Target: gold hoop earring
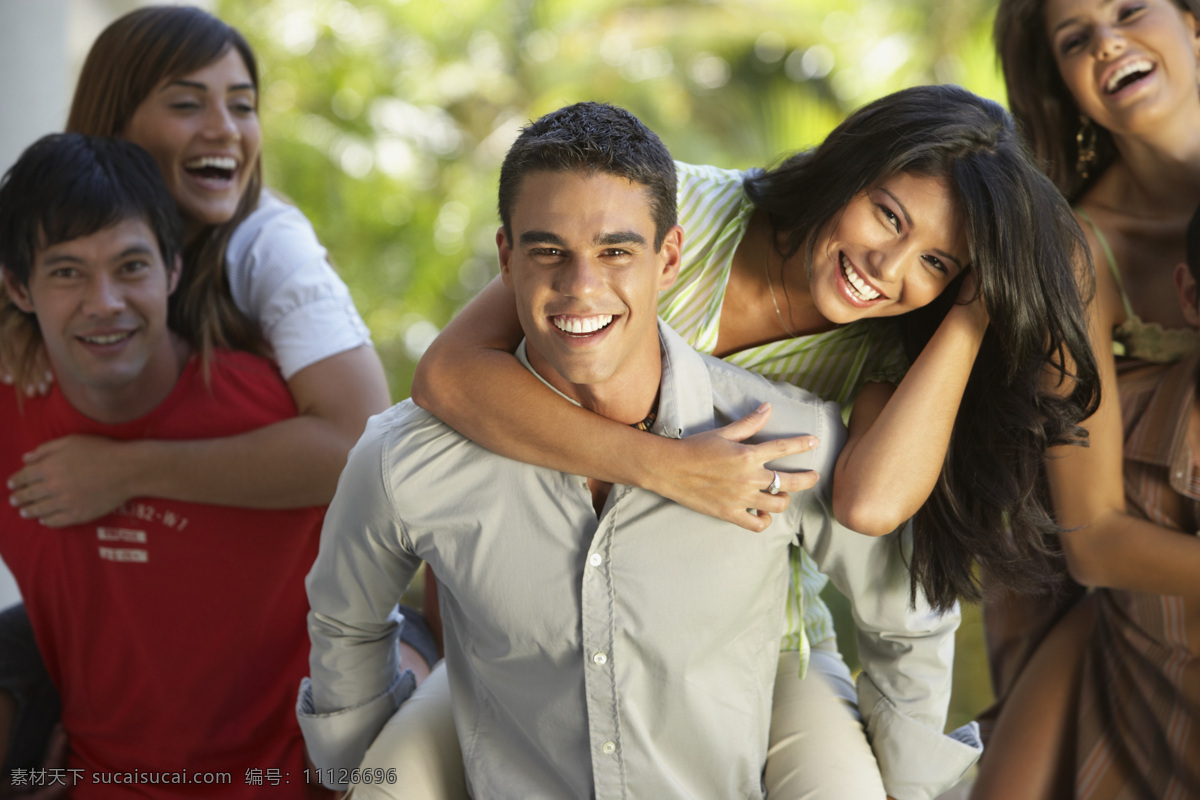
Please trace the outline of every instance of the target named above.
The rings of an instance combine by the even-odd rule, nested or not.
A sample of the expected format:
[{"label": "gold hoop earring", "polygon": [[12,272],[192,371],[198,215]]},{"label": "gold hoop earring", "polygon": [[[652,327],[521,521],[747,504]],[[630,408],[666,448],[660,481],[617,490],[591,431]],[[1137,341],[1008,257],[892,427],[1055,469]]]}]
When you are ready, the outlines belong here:
[{"label": "gold hoop earring", "polygon": [[1077,154],[1076,170],[1083,180],[1088,178],[1090,166],[1097,160],[1097,153],[1096,149],[1097,139],[1096,129],[1091,120],[1087,116],[1080,114],[1080,127],[1076,134]]}]

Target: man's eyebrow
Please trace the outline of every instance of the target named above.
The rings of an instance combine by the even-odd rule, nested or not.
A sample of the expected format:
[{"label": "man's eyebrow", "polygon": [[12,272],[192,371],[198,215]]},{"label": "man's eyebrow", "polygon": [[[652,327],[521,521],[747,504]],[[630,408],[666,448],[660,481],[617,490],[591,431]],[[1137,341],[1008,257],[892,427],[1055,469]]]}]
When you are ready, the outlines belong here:
[{"label": "man's eyebrow", "polygon": [[83,263],[82,259],[70,253],[63,253],[59,254],[53,254],[43,257],[41,263],[46,266],[52,266],[64,263]]},{"label": "man's eyebrow", "polygon": [[[122,260],[134,256],[152,256],[157,252],[155,247],[147,244],[135,244],[126,248],[116,255],[115,260]],[[59,253],[46,256],[42,263],[49,266],[65,263],[84,263],[86,260],[71,253]]]},{"label": "man's eyebrow", "polygon": [[646,241],[644,237],[635,231],[630,230],[622,231],[608,232],[600,234],[593,240],[594,244],[600,246],[608,246],[622,244],[630,244],[645,245]]},{"label": "man's eyebrow", "polygon": [[[607,246],[625,244],[645,245],[646,239],[640,234],[632,230],[625,230],[600,233],[593,238],[592,244],[596,246]],[[519,240],[521,244],[548,244],[563,247],[567,246],[565,240],[557,234],[547,231],[531,230],[520,233]]]},{"label": "man's eyebrow", "polygon": [[550,244],[565,248],[566,243],[560,236],[548,231],[533,230],[522,232],[519,237],[520,244]]},{"label": "man's eyebrow", "polygon": [[[885,187],[880,187],[882,191],[886,194],[896,203],[905,219],[908,226],[912,226],[912,219],[905,205],[901,202],[899,198]],[[945,259],[954,263],[961,272],[964,269],[963,264],[954,256],[945,251],[938,249],[934,249],[933,252]]]},{"label": "man's eyebrow", "polygon": [[116,260],[119,260],[133,256],[143,256],[147,255],[152,256],[158,253],[157,247],[149,244],[135,244],[126,248],[119,253]]}]

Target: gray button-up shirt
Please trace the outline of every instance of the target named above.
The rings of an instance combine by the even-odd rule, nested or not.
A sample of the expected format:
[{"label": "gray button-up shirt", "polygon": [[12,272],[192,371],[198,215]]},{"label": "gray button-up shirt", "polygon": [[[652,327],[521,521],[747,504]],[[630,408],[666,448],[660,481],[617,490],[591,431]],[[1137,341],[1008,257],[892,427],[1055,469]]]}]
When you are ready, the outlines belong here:
[{"label": "gray button-up shirt", "polygon": [[[312,682],[302,688],[299,712],[311,756],[320,768],[354,766],[387,719],[412,690],[411,676],[398,670],[394,605],[424,559],[438,576],[455,717],[471,793],[486,798],[570,797],[761,798],[774,677],[786,595],[789,546],[801,542],[844,591],[869,593],[885,586],[907,600],[907,573],[895,541],[863,537],[834,524],[824,498],[845,433],[836,405],[697,353],[660,322],[663,365],[656,433],[679,437],[725,425],[769,399],[774,409],[763,439],[811,433],[821,438],[819,449],[771,466],[816,469],[825,477],[824,490],[800,494],[759,534],[698,514],[638,488],[614,486],[598,518],[585,479],[506,459],[474,444],[407,400],[373,419],[351,456],[327,515],[319,556],[309,577]],[[896,630],[895,647],[926,651],[923,666],[937,668],[949,634],[933,614],[887,609],[881,616],[915,620],[915,635]],[[944,685],[917,689],[936,708]],[[892,703],[873,704],[896,717]]]}]

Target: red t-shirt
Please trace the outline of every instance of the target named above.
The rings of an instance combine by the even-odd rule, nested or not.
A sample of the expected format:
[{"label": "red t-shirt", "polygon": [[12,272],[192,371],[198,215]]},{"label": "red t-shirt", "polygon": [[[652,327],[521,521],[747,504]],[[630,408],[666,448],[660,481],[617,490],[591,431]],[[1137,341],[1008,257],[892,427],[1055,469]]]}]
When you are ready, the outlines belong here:
[{"label": "red t-shirt", "polygon": [[[143,497],[96,522],[55,530],[21,518],[8,503],[0,504],[0,554],[17,578],[47,669],[62,694],[62,719],[71,746],[66,781],[73,798],[156,797],[208,797],[237,798],[322,796],[306,780],[302,738],[294,714],[296,686],[307,671],[306,595],[303,581],[316,555],[324,507],[268,512]],[[295,404],[272,363],[240,352],[214,357],[207,387],[197,358],[190,359],[172,393],[151,414],[122,425],[104,425],[82,416],[55,388],[47,398],[26,398],[19,409],[14,389],[0,386],[0,412],[5,431],[0,440],[0,479],[20,470],[22,456],[44,442],[72,433],[96,434],[119,439],[198,439],[238,434],[296,415]]]}]

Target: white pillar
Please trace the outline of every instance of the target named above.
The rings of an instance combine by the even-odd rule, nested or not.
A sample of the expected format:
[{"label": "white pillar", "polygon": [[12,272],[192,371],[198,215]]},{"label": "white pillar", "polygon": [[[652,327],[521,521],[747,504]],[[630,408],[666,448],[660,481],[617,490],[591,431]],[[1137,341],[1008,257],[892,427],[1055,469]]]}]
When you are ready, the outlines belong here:
[{"label": "white pillar", "polygon": [[[0,172],[7,170],[27,145],[43,134],[60,129],[63,123],[68,100],[68,36],[66,22],[70,0],[0,0],[0,94]],[[0,561],[0,608],[7,607],[20,598],[10,572]],[[0,494],[6,494],[1,487],[8,476],[0,476]],[[9,419],[4,424],[20,424]]]},{"label": "white pillar", "polygon": [[6,171],[26,146],[43,134],[62,129],[69,100],[70,67],[67,19],[71,0],[0,0],[0,93],[0,171]]}]

